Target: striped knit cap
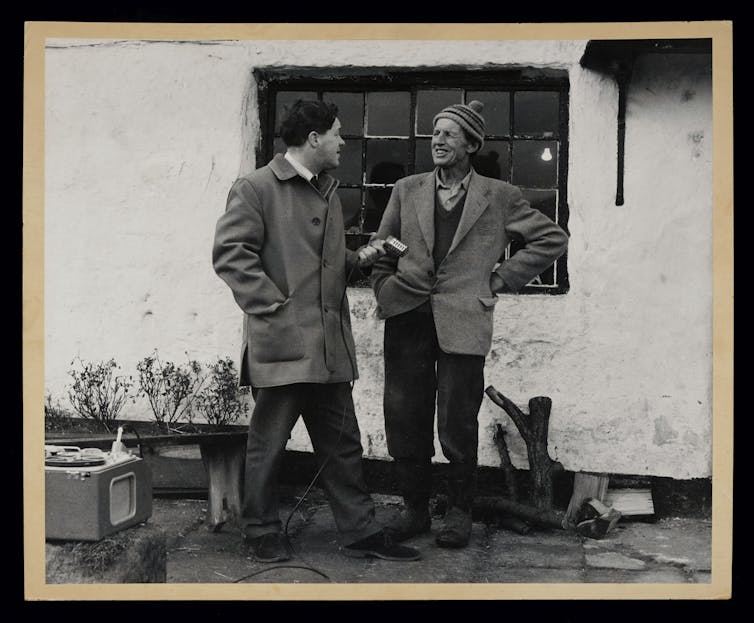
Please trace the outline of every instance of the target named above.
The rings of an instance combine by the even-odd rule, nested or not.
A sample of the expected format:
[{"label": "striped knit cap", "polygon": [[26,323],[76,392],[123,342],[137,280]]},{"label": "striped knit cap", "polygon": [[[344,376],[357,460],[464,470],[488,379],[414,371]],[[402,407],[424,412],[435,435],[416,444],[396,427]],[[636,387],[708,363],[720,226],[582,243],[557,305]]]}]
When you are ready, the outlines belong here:
[{"label": "striped knit cap", "polygon": [[474,100],[466,104],[455,104],[445,108],[433,118],[433,126],[438,119],[445,118],[452,120],[462,127],[470,136],[478,141],[481,149],[484,143],[485,123],[484,119],[481,114],[483,109],[483,105],[480,101]]}]

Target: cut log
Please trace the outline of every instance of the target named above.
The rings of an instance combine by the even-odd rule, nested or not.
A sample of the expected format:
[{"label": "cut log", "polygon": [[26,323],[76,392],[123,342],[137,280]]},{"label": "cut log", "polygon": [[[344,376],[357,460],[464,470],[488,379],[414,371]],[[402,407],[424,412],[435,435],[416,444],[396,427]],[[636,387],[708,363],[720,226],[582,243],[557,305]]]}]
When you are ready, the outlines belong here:
[{"label": "cut log", "polygon": [[539,508],[511,501],[501,497],[487,496],[489,497],[480,497],[477,501],[481,510],[488,509],[502,515],[511,515],[519,518],[529,523],[544,527],[564,529],[564,512],[555,510]]},{"label": "cut log", "polygon": [[[549,528],[565,529],[565,514],[561,511],[550,509],[541,509],[528,505],[512,501],[499,496],[477,496],[473,501],[472,513],[477,516],[488,516],[493,515],[499,518],[506,518],[513,517],[533,525]],[[443,513],[447,505],[447,498],[439,494],[436,498],[435,512]]]},{"label": "cut log", "polygon": [[529,414],[524,414],[513,402],[490,385],[486,388],[485,392],[491,400],[505,411],[513,421],[526,444],[532,485],[532,501],[536,508],[544,511],[553,508],[553,479],[556,473],[564,469],[560,463],[551,459],[548,450],[548,434],[549,420],[552,403],[550,397],[540,396],[529,399]]},{"label": "cut log", "polygon": [[501,515],[498,519],[498,526],[515,532],[522,535],[527,535],[531,530],[529,524],[515,517],[507,515]]},{"label": "cut log", "polygon": [[609,476],[605,474],[598,474],[583,472],[579,472],[574,475],[573,491],[566,512],[566,519],[568,526],[575,527],[577,514],[583,502],[589,498],[594,498],[600,501],[604,501],[609,481]]}]

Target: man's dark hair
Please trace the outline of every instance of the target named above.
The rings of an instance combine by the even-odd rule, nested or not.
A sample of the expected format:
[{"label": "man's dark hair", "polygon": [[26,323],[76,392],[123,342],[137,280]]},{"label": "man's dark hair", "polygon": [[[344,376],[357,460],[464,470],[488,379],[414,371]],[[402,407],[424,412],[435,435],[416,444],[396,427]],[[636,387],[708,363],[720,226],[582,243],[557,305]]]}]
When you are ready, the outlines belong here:
[{"label": "man's dark hair", "polygon": [[310,132],[314,131],[323,134],[332,128],[338,111],[337,107],[334,103],[315,100],[303,100],[299,99],[288,109],[280,127],[281,138],[287,146],[300,146],[304,144]]}]

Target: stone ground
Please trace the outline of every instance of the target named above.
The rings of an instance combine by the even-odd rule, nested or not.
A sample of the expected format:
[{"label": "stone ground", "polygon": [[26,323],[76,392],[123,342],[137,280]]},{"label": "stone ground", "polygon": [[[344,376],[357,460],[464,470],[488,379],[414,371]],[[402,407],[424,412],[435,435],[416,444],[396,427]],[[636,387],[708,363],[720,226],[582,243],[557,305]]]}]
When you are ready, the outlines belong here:
[{"label": "stone ground", "polygon": [[[474,522],[471,544],[460,551],[437,548],[432,534],[418,537],[407,543],[421,549],[422,560],[405,563],[348,558],[338,551],[332,514],[320,490],[314,488],[289,522],[288,533],[296,554],[292,561],[276,564],[257,563],[241,543],[237,529],[227,525],[219,532],[210,532],[204,525],[205,500],[156,498],[150,523],[163,529],[167,536],[166,582],[171,583],[236,584],[240,583],[269,584],[356,583],[360,584],[501,583],[699,584],[711,582],[711,520],[704,518],[665,518],[653,522],[621,521],[604,539],[596,540],[559,530],[534,530],[526,535],[478,522]],[[375,495],[378,519],[386,521],[399,509],[399,497]],[[282,519],[286,520],[301,491],[292,489],[283,498]],[[434,517],[433,531],[440,526],[441,518]]]}]

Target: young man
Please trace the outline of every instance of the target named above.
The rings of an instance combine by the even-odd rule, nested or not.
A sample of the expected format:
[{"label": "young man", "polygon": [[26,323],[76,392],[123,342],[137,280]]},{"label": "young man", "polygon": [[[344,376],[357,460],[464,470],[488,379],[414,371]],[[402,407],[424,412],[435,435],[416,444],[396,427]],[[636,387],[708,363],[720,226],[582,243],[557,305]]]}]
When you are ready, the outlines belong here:
[{"label": "young man", "polygon": [[[408,253],[397,260],[387,255],[377,260],[372,271],[372,283],[378,306],[378,316],[385,319],[384,336],[385,377],[384,412],[388,450],[394,461],[406,508],[389,528],[397,541],[430,531],[431,458],[434,454],[434,414],[437,407],[438,434],[442,450],[450,465],[447,512],[435,542],[441,547],[463,547],[470,541],[471,509],[476,483],[478,432],[477,418],[484,391],[483,367],[491,345],[494,308],[501,292],[518,290],[552,264],[567,248],[567,234],[556,224],[529,205],[518,188],[499,180],[480,176],[471,165],[471,155],[481,149],[485,138],[481,102],[448,106],[435,116],[431,147],[435,171],[403,178],[395,184],[376,236],[381,240],[392,234],[408,245]],[[514,234],[524,240],[525,247],[503,262],[504,251]]]},{"label": "young man", "polygon": [[334,515],[343,553],[356,557],[377,557],[389,560],[417,560],[418,551],[394,543],[375,520],[374,506],[362,476],[362,447],[349,384],[358,377],[348,302],[345,293],[347,278],[384,252],[379,241],[357,253],[346,250],[341,204],[335,192],[338,182],[325,171],[338,167],[341,145],[336,106],[318,101],[297,101],[281,124],[281,135],[288,148],[285,155],[279,154],[267,165],[237,180],[230,190],[226,210],[217,223],[213,251],[213,268],[229,287],[245,315],[240,384],[251,385],[256,402],[249,424],[241,521],[244,539],[260,562],[289,560],[291,553],[281,531],[276,483],[287,440],[300,414],[303,418],[319,463],[327,462],[320,476]]}]

